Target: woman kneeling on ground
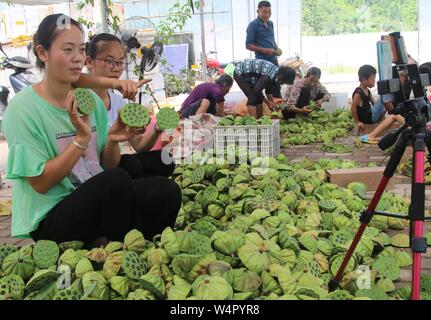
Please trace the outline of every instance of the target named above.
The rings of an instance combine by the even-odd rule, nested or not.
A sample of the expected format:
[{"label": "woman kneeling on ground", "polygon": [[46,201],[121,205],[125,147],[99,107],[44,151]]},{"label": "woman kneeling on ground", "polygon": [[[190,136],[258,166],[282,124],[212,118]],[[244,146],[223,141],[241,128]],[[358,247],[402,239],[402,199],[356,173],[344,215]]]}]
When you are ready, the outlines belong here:
[{"label": "woman kneeling on ground", "polygon": [[[61,14],[47,16],[39,26],[34,38],[34,45],[38,66],[45,70],[44,80],[36,85],[27,87],[13,98],[4,116],[3,128],[9,147],[7,178],[13,180],[13,201],[12,236],[21,238],[48,239],[59,243],[78,239],[88,245],[100,237],[113,241],[122,241],[126,233],[132,229],[139,229],[148,240],[158,234],[166,227],[174,225],[181,203],[181,191],[174,182],[163,177],[139,179],[132,179],[125,170],[117,167],[121,158],[119,143],[129,140],[137,133],[119,121],[109,130],[107,112],[102,100],[93,92],[96,109],[89,117],[79,117],[72,84],[78,81],[86,59],[84,35],[79,23]],[[68,25],[60,29],[57,21],[68,21]]]},{"label": "woman kneeling on ground", "polygon": [[[156,144],[160,140],[162,132],[155,121],[152,121],[143,134],[138,134],[131,139],[130,143],[137,153],[132,155],[126,154],[122,155],[119,167],[125,169],[133,179],[145,177],[150,177],[161,176],[170,177],[175,169],[175,163],[165,164],[162,159],[162,150],[150,151]],[[120,39],[115,36],[110,34],[103,33],[94,36],[91,41],[87,44],[87,58],[86,65],[90,72],[93,76],[104,77],[115,79],[119,79],[123,72],[125,64],[126,53]],[[122,96],[116,93],[111,89],[102,89],[94,90],[103,101],[108,112],[109,124],[111,128],[117,123],[118,115],[119,110],[128,102]]]}]

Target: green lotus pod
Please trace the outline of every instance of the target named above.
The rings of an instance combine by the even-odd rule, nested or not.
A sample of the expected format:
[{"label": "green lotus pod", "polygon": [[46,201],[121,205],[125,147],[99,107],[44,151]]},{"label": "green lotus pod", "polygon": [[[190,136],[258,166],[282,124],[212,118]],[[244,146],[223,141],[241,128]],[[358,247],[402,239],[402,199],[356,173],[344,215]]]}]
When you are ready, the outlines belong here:
[{"label": "green lotus pod", "polygon": [[396,288],[393,282],[389,279],[385,278],[381,278],[377,283],[377,287],[387,293],[392,292],[393,292],[397,289]]},{"label": "green lotus pod", "polygon": [[330,240],[321,238],[319,238],[318,241],[318,251],[324,255],[324,256],[329,257],[331,254],[333,247],[333,246]]},{"label": "green lotus pod", "polygon": [[404,221],[398,218],[394,218],[390,217],[388,219],[388,226],[390,229],[399,230],[404,230],[405,228]]},{"label": "green lotus pod", "polygon": [[351,293],[345,290],[336,290],[336,291],[329,293],[328,298],[331,300],[337,300],[341,301],[352,300],[354,299],[354,296],[350,294]]},{"label": "green lotus pod", "polygon": [[217,251],[215,253],[217,259],[219,260],[227,263],[233,267],[237,267],[241,265],[241,261],[237,256],[236,254],[226,255],[223,254]]},{"label": "green lotus pod", "polygon": [[109,254],[105,249],[101,248],[96,248],[94,249],[93,249],[87,253],[86,257],[90,260],[97,263],[104,263],[106,260]]},{"label": "green lotus pod", "polygon": [[122,266],[124,256],[124,252],[122,251],[117,251],[112,253],[107,257],[105,262],[103,266],[103,273],[105,278],[109,280],[110,279],[115,276],[119,273]]},{"label": "green lotus pod", "polygon": [[132,251],[124,251],[123,256],[122,264],[122,268],[127,277],[128,277],[133,280],[139,280],[140,277],[148,271],[148,268],[146,263],[136,252]]},{"label": "green lotus pod", "polygon": [[223,276],[230,284],[235,291],[240,292],[253,292],[257,290],[261,287],[262,283],[261,277],[255,272],[250,271],[244,268],[238,269],[233,269],[225,273]]},{"label": "green lotus pod", "polygon": [[319,202],[319,205],[320,209],[326,212],[333,212],[337,209],[337,205],[335,201],[331,200],[323,200]]},{"label": "green lotus pod", "polygon": [[219,192],[223,192],[229,190],[229,189],[232,184],[232,180],[231,178],[223,177],[225,178],[221,178],[216,181],[216,186]]},{"label": "green lotus pod", "polygon": [[58,291],[54,296],[52,300],[69,300],[67,301],[80,300],[82,297],[82,292],[78,290],[70,288],[66,289],[58,290]]},{"label": "green lotus pod", "polygon": [[128,293],[127,300],[156,300],[155,296],[150,292],[147,290],[141,289],[137,289],[136,291]]},{"label": "green lotus pod", "polygon": [[314,258],[313,253],[305,250],[300,250],[297,256],[297,261],[300,262],[307,264],[311,263],[312,262]]},{"label": "green lotus pod", "polygon": [[[329,264],[330,262],[330,271],[333,276],[336,276],[345,257],[345,253],[340,253],[331,258]],[[343,274],[345,275],[346,274],[351,272],[356,269],[357,263],[357,259],[353,256],[352,256]]]},{"label": "green lotus pod", "polygon": [[225,232],[219,231],[215,232],[211,238],[211,242],[215,249],[220,252],[226,255],[230,255],[236,253],[239,248],[244,245],[245,241],[244,235],[240,232],[232,230]]},{"label": "green lotus pod", "polygon": [[319,206],[317,202],[309,199],[301,199],[303,200],[299,200],[297,204],[296,211],[297,215],[315,214],[319,214],[320,212]]},{"label": "green lotus pod", "polygon": [[371,289],[361,289],[357,291],[356,290],[355,296],[358,297],[367,297],[371,299],[371,300],[375,300],[379,301],[388,300],[388,297],[385,292],[381,289],[377,287],[375,287]]},{"label": "green lotus pod", "polygon": [[259,221],[271,216],[271,215],[268,211],[261,209],[256,209],[251,213],[250,218],[251,218],[255,221]]},{"label": "green lotus pod", "polygon": [[142,233],[142,232],[139,231],[135,229],[126,234],[124,241],[124,249],[129,251],[133,251],[137,253],[141,253],[145,250],[146,246],[146,241]]},{"label": "green lotus pod", "polygon": [[377,237],[375,237],[374,236],[373,241],[378,243],[382,245],[383,246],[389,246],[391,243],[391,238],[385,233],[384,232],[380,232]]},{"label": "green lotus pod", "polygon": [[233,187],[229,188],[229,195],[233,201],[241,197],[245,191],[249,188],[249,185],[247,184],[241,183],[239,184],[238,184]]},{"label": "green lotus pod", "polygon": [[339,230],[330,237],[331,240],[333,245],[337,248],[341,249],[346,250],[349,248],[349,243],[353,240],[355,235],[354,234],[350,229],[343,229]]},{"label": "green lotus pod", "polygon": [[217,260],[216,254],[212,253],[202,257],[193,267],[187,276],[187,280],[193,281],[199,277],[199,276],[204,275],[209,273],[209,266]]},{"label": "green lotus pod", "polygon": [[15,274],[19,276],[24,280],[29,279],[33,274],[35,267],[33,259],[31,255],[31,251],[29,251],[24,247],[18,251],[7,256],[3,261],[2,265],[3,275],[8,276],[6,275]]},{"label": "green lotus pod", "polygon": [[283,291],[278,283],[274,278],[269,272],[264,271],[261,276],[262,282],[262,292],[265,296],[271,293],[274,293],[278,295],[282,295]]},{"label": "green lotus pod", "polygon": [[395,260],[396,260],[398,265],[402,268],[408,267],[412,266],[413,262],[413,260],[411,256],[408,252],[403,251],[405,250],[400,250],[395,253]]},{"label": "green lotus pod", "polygon": [[396,258],[388,257],[380,257],[372,264],[372,269],[378,271],[378,277],[381,278],[387,278],[393,281],[399,279],[400,275],[400,269],[395,259]]},{"label": "green lotus pod", "polygon": [[199,300],[232,300],[233,296],[233,290],[231,286],[224,278],[220,277],[213,277],[205,275],[206,276],[202,276],[195,280],[192,286],[193,295]]},{"label": "green lotus pod", "polygon": [[320,273],[324,273],[329,271],[329,264],[328,260],[323,254],[317,253],[314,256],[314,261],[318,264]]},{"label": "green lotus pod", "polygon": [[147,127],[150,121],[150,116],[148,111],[145,107],[138,103],[129,103],[124,105],[120,111],[120,117],[122,122],[126,125],[131,128],[138,128],[138,129]]},{"label": "green lotus pod", "polygon": [[[388,228],[388,217],[382,216],[373,216],[373,218],[369,225],[371,227],[377,228],[378,229],[382,231],[386,231]],[[380,211],[379,209],[376,210]],[[381,211],[383,211],[382,209]]]},{"label": "green lotus pod", "polygon": [[188,251],[189,254],[201,255],[205,255],[209,254],[213,252],[213,250],[211,246],[211,242],[209,238],[201,235],[195,232],[192,232],[192,236],[190,239],[190,245]]},{"label": "green lotus pod", "polygon": [[189,274],[195,265],[200,261],[203,256],[202,255],[180,254],[176,256],[175,256],[172,261],[171,266],[172,269],[175,274],[182,278],[187,278]]},{"label": "green lotus pod", "polygon": [[318,247],[318,241],[316,237],[311,236],[303,234],[299,239],[299,243],[305,248],[309,251],[313,253],[313,254],[317,253]]},{"label": "green lotus pod", "polygon": [[51,283],[56,281],[59,276],[59,274],[55,271],[44,269],[46,270],[41,270],[37,272],[31,277],[27,283],[26,288],[26,292],[30,293],[35,291],[39,291],[45,286]]},{"label": "green lotus pod", "polygon": [[232,266],[228,263],[223,261],[217,260],[213,262],[208,266],[208,271],[209,275],[214,276],[223,276],[223,274],[232,269]]},{"label": "green lotus pod", "polygon": [[431,246],[431,232],[430,232],[426,234],[426,237],[428,246]]},{"label": "green lotus pod", "polygon": [[[109,288],[108,283],[100,272],[96,272],[92,271],[94,272],[89,272],[85,274],[82,278],[82,286],[85,293],[87,290],[92,291],[88,295],[88,297],[93,298],[99,300],[108,300],[109,296]],[[94,290],[88,290],[92,287],[94,287]]]},{"label": "green lotus pod", "polygon": [[[374,243],[372,240],[365,237],[363,237],[358,244],[356,251],[355,251],[358,256],[365,257],[371,257],[372,254],[374,249]],[[349,248],[351,246],[352,242],[351,240],[348,244]]]},{"label": "green lotus pod", "polygon": [[316,290],[312,288],[300,287],[301,288],[297,288],[293,293],[299,300],[318,300],[320,299],[320,295],[316,292]]},{"label": "green lotus pod", "polygon": [[124,245],[123,244],[122,242],[111,242],[104,248],[107,253],[110,254],[117,251],[121,251],[122,250]]},{"label": "green lotus pod", "polygon": [[163,277],[161,277],[157,275],[147,274],[140,277],[139,282],[142,287],[142,289],[146,290],[152,293],[155,297],[159,299],[163,299],[165,295],[165,284],[162,278]]},{"label": "green lotus pod", "polygon": [[60,250],[55,242],[46,240],[41,240],[36,242],[33,249],[33,258],[35,263],[38,268],[45,269],[56,264],[60,254]]},{"label": "green lotus pod", "polygon": [[391,240],[391,245],[395,247],[404,248],[409,248],[410,246],[410,238],[408,234],[398,234],[394,236],[393,236]]},{"label": "green lotus pod", "polygon": [[346,203],[348,209],[354,212],[362,212],[365,208],[365,206],[361,200],[355,199],[348,199]]},{"label": "green lotus pod", "polygon": [[281,230],[278,237],[278,242],[281,248],[284,249],[290,249],[294,251],[295,252],[299,252],[300,250],[299,244],[297,239],[289,235],[289,232],[285,230]]},{"label": "green lotus pod", "polygon": [[58,290],[56,282],[51,282],[53,283],[48,284],[42,288],[38,291],[35,291],[31,293],[25,297],[25,300],[39,300],[37,301],[44,300],[53,300],[53,299],[56,294]]},{"label": "green lotus pod", "polygon": [[176,301],[188,299],[187,298],[192,289],[192,287],[187,281],[180,279],[181,278],[174,276],[176,277],[174,281],[175,285],[170,288],[167,292],[167,299],[170,300],[176,300],[178,300]]},{"label": "green lotus pod", "polygon": [[197,221],[192,225],[192,230],[196,231],[198,233],[209,238],[218,230],[216,226],[215,226],[210,222],[206,220],[201,219]]},{"label": "green lotus pod", "polygon": [[289,209],[293,209],[295,206],[298,199],[298,198],[295,192],[291,191],[287,191],[282,198],[281,201],[289,207]]},{"label": "green lotus pod", "polygon": [[223,208],[219,206],[214,204],[210,204],[207,209],[208,215],[216,219],[221,219],[224,215],[225,213]]},{"label": "green lotus pod", "polygon": [[18,251],[19,250],[18,247],[8,244],[0,244],[0,269],[1,271],[1,266],[3,262],[4,258],[5,258],[9,255]]},{"label": "green lotus pod", "polygon": [[246,241],[244,245],[238,249],[238,256],[243,264],[250,270],[256,272],[260,274],[267,268],[269,264],[278,262],[282,254],[280,247],[275,243],[271,241],[267,240],[263,240],[258,234],[254,233],[246,234]]},{"label": "green lotus pod", "polygon": [[78,252],[73,249],[67,249],[60,257],[58,263],[59,265],[63,265],[63,264],[67,265],[73,270],[75,270],[77,264],[80,260],[82,257]]},{"label": "green lotus pod", "polygon": [[171,228],[167,228],[162,232],[161,239],[161,244],[162,246],[166,251],[169,257],[173,257],[178,254],[179,254],[180,250],[180,243],[177,238],[175,234],[172,230]]},{"label": "green lotus pod", "polygon": [[83,115],[87,116],[94,112],[94,111],[96,107],[96,103],[93,95],[89,89],[79,88],[75,88],[74,91],[75,99],[79,113]]},{"label": "green lotus pod", "polygon": [[265,218],[262,222],[262,226],[268,229],[274,229],[278,227],[281,223],[281,221],[280,217],[276,216],[272,216]]},{"label": "green lotus pod", "polygon": [[166,251],[166,250],[159,248],[151,248],[149,251],[147,258],[148,264],[149,262],[149,267],[167,264],[170,262],[170,259]]},{"label": "green lotus pod", "polygon": [[85,258],[81,258],[77,264],[75,270],[75,274],[77,278],[82,278],[84,274],[85,274],[94,270],[93,266],[91,262],[88,258],[84,257]]},{"label": "green lotus pod", "polygon": [[10,274],[0,279],[0,296],[3,296],[8,299],[9,298],[13,299],[20,300],[23,298],[25,289],[25,284],[22,278],[18,275],[14,274]]},{"label": "green lotus pod", "polygon": [[179,115],[174,109],[170,108],[162,108],[157,114],[157,122],[160,129],[164,131],[177,128],[180,122],[180,118]]}]

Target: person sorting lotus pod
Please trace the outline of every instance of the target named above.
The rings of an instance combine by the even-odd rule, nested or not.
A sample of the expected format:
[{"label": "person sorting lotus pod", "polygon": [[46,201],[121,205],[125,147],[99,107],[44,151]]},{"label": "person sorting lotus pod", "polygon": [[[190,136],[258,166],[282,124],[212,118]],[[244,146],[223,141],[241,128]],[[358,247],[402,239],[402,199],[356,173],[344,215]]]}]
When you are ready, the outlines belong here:
[{"label": "person sorting lotus pod", "polygon": [[[138,228],[149,240],[169,226],[174,226],[181,204],[181,192],[176,183],[164,177],[132,179],[127,172],[118,167],[121,159],[119,143],[132,139],[136,133],[136,129],[128,127],[118,119],[115,125],[109,128],[108,115],[103,101],[92,91],[74,93],[73,87],[79,80],[86,59],[84,33],[80,24],[74,20],[61,14],[46,16],[39,26],[34,38],[34,48],[38,66],[44,70],[44,79],[39,83],[27,87],[14,97],[4,115],[3,129],[9,148],[7,168],[7,178],[13,181],[12,236],[20,238],[47,239],[60,243],[75,240],[83,241],[88,245],[101,238],[121,242],[128,231]],[[119,80],[86,76],[83,81],[88,84],[118,84]]]},{"label": "person sorting lotus pod", "polygon": [[313,67],[308,70],[305,78],[295,81],[294,85],[287,90],[284,98],[287,107],[282,112],[284,119],[294,118],[298,114],[307,115],[313,111],[310,107],[313,102],[317,108],[320,108],[323,103],[330,100],[331,96],[325,87],[320,83],[321,71],[319,68]]},{"label": "person sorting lotus pod", "polygon": [[[250,60],[246,60],[238,64],[235,69],[234,78],[237,83],[248,99],[247,104],[248,110],[250,115],[260,119],[263,115],[263,103],[265,102],[272,111],[276,110],[274,101],[273,93],[277,85],[289,84],[293,84],[296,75],[294,70],[289,67],[279,67],[270,62],[259,59],[252,59]],[[265,89],[266,98],[263,93]]]},{"label": "person sorting lotus pod", "polygon": [[[162,150],[157,150],[151,151],[157,143],[160,143],[161,135],[163,131],[158,124],[154,116],[153,119],[143,134],[135,135],[129,142],[137,154],[122,154],[119,167],[124,169],[129,173],[132,178],[136,178],[154,176],[161,176],[170,177],[175,168],[175,163],[165,164],[162,160]],[[114,35],[104,33],[93,36],[91,41],[87,43],[87,58],[86,65],[91,75],[101,77],[105,77],[115,79],[119,79],[123,72],[125,65],[126,53],[120,39]],[[118,112],[129,102],[111,89],[93,89],[103,101],[108,112],[109,126],[112,127],[117,124]]]}]

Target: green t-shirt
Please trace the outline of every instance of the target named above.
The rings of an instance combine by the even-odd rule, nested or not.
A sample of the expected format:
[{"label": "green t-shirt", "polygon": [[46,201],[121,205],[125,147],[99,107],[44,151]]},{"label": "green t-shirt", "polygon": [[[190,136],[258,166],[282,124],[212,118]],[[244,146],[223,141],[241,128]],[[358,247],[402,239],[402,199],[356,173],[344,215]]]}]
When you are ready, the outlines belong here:
[{"label": "green t-shirt", "polygon": [[79,160],[69,176],[53,187],[45,194],[41,194],[35,191],[28,181],[27,177],[39,177],[43,172],[47,161],[56,157],[73,141],[76,135],[76,131],[71,122],[67,111],[54,106],[45,100],[34,91],[32,86],[28,86],[15,96],[9,105],[4,115],[3,122],[3,129],[9,148],[7,168],[7,178],[13,180],[12,233],[13,237],[30,238],[30,232],[37,230],[39,223],[45,218],[46,214],[62,200],[70,194],[80,185],[95,175],[103,171],[100,162],[100,156],[105,146],[108,133],[108,118],[106,109],[101,99],[93,92],[97,107],[91,118],[92,135],[86,157]]}]

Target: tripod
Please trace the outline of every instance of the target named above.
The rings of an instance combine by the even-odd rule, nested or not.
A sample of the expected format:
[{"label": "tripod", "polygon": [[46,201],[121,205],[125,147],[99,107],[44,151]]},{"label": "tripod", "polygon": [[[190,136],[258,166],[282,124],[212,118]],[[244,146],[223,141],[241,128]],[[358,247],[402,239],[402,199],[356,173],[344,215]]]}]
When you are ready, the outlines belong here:
[{"label": "tripod", "polygon": [[[429,113],[430,107],[427,101],[423,98],[418,98],[401,104],[396,108],[396,112],[404,116],[406,124],[394,133],[390,133],[380,141],[379,146],[382,150],[386,150],[396,143],[395,149],[384,171],[383,177],[373,198],[368,208],[363,213],[360,219],[361,225],[334,279],[331,280],[328,285],[330,293],[339,287],[345,270],[357,246],[363,235],[366,228],[371,221],[374,215],[379,215],[409,220],[410,222],[410,242],[413,254],[412,285],[412,300],[420,300],[420,289],[421,255],[427,252],[427,242],[423,235],[423,223],[431,218],[425,218],[425,197],[424,168],[425,154],[426,148],[431,153],[431,134],[427,133],[426,125],[430,118]],[[413,145],[414,153],[412,184],[411,203],[408,216],[404,216],[376,211],[376,208],[390,180],[394,175],[399,164],[409,144]],[[427,159],[431,164],[431,155]]]}]

